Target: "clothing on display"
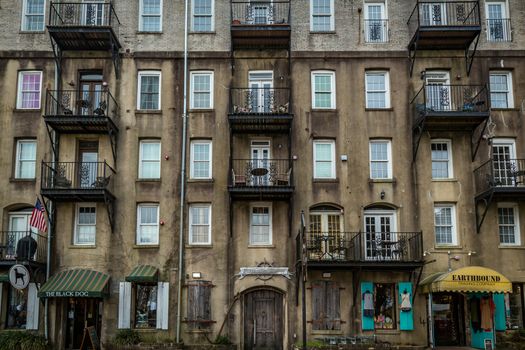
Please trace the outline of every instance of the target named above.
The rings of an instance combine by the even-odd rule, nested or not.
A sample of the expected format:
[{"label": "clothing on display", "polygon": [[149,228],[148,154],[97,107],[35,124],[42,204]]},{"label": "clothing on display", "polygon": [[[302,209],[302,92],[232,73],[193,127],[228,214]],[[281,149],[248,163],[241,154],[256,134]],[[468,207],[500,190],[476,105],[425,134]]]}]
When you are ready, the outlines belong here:
[{"label": "clothing on display", "polygon": [[401,296],[401,305],[400,307],[401,311],[409,312],[412,308],[411,301],[411,294],[406,291],[403,292]]},{"label": "clothing on display", "polygon": [[373,295],[371,292],[367,291],[362,296],[364,303],[363,312],[365,317],[373,317],[374,315],[374,306]]}]

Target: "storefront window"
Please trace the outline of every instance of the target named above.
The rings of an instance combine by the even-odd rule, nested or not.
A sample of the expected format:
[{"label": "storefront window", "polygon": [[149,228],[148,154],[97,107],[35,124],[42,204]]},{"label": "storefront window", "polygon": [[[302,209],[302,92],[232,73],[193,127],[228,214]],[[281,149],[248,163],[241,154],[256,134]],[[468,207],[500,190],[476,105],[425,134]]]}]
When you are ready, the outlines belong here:
[{"label": "storefront window", "polygon": [[156,328],[157,318],[157,285],[151,284],[135,284],[136,297],[135,302],[135,328]]},{"label": "storefront window", "polygon": [[374,319],[375,329],[396,329],[395,288],[395,284],[391,283],[380,284],[376,283],[374,286]]},{"label": "storefront window", "polygon": [[523,311],[523,285],[514,283],[513,286],[513,294],[506,293],[505,296],[506,322],[506,329],[523,329],[523,321],[522,317]]},{"label": "storefront window", "polygon": [[22,290],[18,290],[10,286],[9,289],[8,305],[7,310],[7,317],[6,328],[19,328],[26,329],[27,311],[27,288]]}]

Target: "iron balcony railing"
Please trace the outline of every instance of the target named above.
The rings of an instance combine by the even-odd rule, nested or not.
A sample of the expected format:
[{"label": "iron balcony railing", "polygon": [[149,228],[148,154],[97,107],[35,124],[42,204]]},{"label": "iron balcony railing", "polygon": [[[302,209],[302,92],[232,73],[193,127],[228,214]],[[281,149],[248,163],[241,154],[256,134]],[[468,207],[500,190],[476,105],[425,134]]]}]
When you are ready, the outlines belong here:
[{"label": "iron balcony railing", "polygon": [[307,257],[309,261],[322,262],[420,262],[423,258],[423,253],[422,232],[308,232],[306,240]]},{"label": "iron balcony railing", "polygon": [[230,114],[290,114],[290,88],[230,88]]},{"label": "iron balcony railing", "polygon": [[388,20],[386,19],[378,20],[380,19],[364,19],[365,28],[365,41],[368,43],[384,43],[389,41],[389,33]]},{"label": "iron balcony railing", "polygon": [[74,90],[48,90],[46,96],[46,103],[45,116],[54,116],[73,117],[82,116],[94,118],[108,117],[114,120],[118,115],[118,105],[115,99],[106,88],[101,90],[86,90],[82,91]]},{"label": "iron balcony railing", "polygon": [[414,97],[411,102],[415,107],[418,114],[430,112],[463,112],[467,113],[472,112],[487,112],[489,108],[488,90],[486,85],[455,85],[433,84],[424,84]]},{"label": "iron balcony railing", "polygon": [[78,190],[107,189],[110,183],[111,177],[115,174],[115,170],[105,162],[59,162],[55,163],[49,162],[42,162],[42,171],[41,190],[47,190],[65,189]]},{"label": "iron balcony railing", "polygon": [[35,232],[27,231],[0,231],[0,260],[9,261],[11,260],[16,261],[32,261],[45,264],[47,256],[47,236]]},{"label": "iron balcony railing", "polygon": [[447,1],[439,0],[437,1],[417,1],[417,2],[407,22],[409,27],[410,34],[413,35],[419,28],[424,29],[454,27],[467,27],[480,26],[480,10],[479,1]]},{"label": "iron balcony railing", "polygon": [[511,41],[511,23],[510,19],[486,19],[487,33],[487,40],[491,42],[507,42]]},{"label": "iron balcony railing", "polygon": [[236,187],[291,187],[293,184],[293,176],[292,161],[289,159],[233,159],[232,163],[231,186]]},{"label": "iron balcony railing", "polygon": [[483,193],[489,190],[502,189],[520,188],[525,190],[525,159],[512,159],[504,157],[495,157],[492,159],[488,160],[474,170],[474,174],[477,194]]},{"label": "iron balcony railing", "polygon": [[239,25],[254,25],[258,26],[277,25],[290,24],[290,1],[242,1],[232,0],[231,5],[231,10],[232,26]]},{"label": "iron balcony railing", "polygon": [[50,6],[49,25],[51,26],[66,27],[111,27],[118,37],[118,33],[120,22],[113,6],[112,3],[94,2],[51,2]]}]

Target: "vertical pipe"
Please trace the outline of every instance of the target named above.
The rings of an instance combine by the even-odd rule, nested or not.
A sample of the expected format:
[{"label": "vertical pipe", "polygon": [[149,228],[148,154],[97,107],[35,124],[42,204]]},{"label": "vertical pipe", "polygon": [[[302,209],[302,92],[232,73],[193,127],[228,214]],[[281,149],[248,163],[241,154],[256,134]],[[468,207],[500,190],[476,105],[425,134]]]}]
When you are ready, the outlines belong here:
[{"label": "vertical pipe", "polygon": [[429,293],[428,302],[428,318],[429,344],[431,349],[435,349],[434,338],[434,327],[433,323],[432,298],[432,292]]},{"label": "vertical pipe", "polygon": [[183,120],[182,150],[181,161],[181,176],[180,181],[181,185],[180,200],[180,211],[179,242],[178,276],[177,303],[176,341],[179,344],[181,340],[180,337],[181,329],[180,325],[181,321],[181,303],[182,299],[183,269],[184,241],[184,225],[185,191],[186,161],[186,150],[187,128],[187,87],[188,65],[188,4],[189,0],[185,0],[184,41],[184,67],[183,72],[184,76],[183,83],[183,112],[182,116]]}]

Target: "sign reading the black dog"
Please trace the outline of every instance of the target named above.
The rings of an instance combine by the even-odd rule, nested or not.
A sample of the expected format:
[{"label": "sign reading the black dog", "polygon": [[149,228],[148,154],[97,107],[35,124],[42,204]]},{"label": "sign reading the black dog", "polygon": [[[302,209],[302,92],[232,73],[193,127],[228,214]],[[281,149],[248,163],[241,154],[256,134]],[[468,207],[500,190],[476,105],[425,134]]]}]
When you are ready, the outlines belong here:
[{"label": "sign reading the black dog", "polygon": [[23,265],[17,264],[13,266],[12,266],[10,270],[9,271],[9,280],[12,286],[17,289],[22,290],[20,289],[25,289],[28,285],[29,284],[30,276],[29,272],[25,266]]}]

